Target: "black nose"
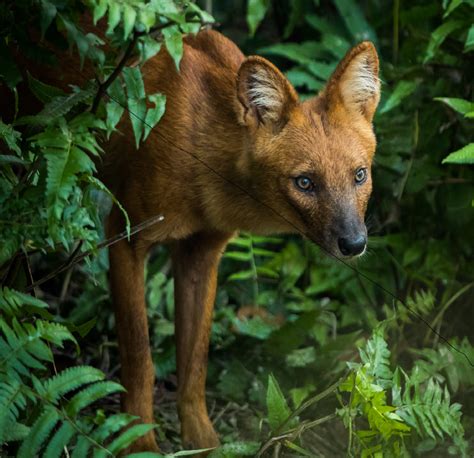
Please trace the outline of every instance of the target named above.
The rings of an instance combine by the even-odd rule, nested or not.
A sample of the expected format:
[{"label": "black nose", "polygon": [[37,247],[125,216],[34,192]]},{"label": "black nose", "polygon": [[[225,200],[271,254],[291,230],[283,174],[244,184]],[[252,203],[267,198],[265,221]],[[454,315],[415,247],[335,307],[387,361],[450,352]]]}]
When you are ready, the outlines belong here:
[{"label": "black nose", "polygon": [[344,256],[354,256],[359,254],[363,252],[365,248],[367,240],[365,235],[359,235],[352,238],[348,238],[342,237],[338,239],[338,245],[341,252]]}]

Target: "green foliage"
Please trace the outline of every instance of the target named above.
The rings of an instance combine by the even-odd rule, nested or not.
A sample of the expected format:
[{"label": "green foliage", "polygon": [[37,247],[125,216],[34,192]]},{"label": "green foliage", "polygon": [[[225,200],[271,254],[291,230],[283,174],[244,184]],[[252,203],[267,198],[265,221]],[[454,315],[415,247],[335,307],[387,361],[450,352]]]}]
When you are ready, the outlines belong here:
[{"label": "green foliage", "polygon": [[[209,359],[209,409],[224,444],[211,456],[338,456],[350,453],[354,456],[470,455],[473,437],[472,368],[464,356],[456,352],[418,320],[418,315],[474,361],[472,330],[467,319],[472,309],[472,215],[473,175],[470,166],[449,166],[449,162],[472,163],[472,89],[473,1],[416,2],[274,1],[240,2],[213,2],[213,12],[223,31],[249,54],[261,53],[283,70],[304,99],[318,92],[349,47],[365,38],[376,42],[381,61],[382,99],[375,121],[378,146],[373,170],[374,204],[368,207],[370,239],[368,254],[353,266],[402,299],[408,308],[356,273],[325,257],[315,246],[294,237],[266,237],[243,234],[232,241],[222,262]],[[0,423],[2,455],[31,452],[59,457],[65,445],[70,456],[108,455],[97,443],[115,454],[150,427],[141,425],[125,430],[134,421],[130,416],[101,410],[104,405],[119,408],[105,396],[120,392],[120,385],[107,380],[118,364],[107,284],[107,260],[103,250],[88,258],[87,263],[35,289],[43,301],[19,291],[58,266],[71,251],[94,250],[103,236],[102,217],[116,198],[94,174],[101,155],[100,141],[116,132],[127,109],[137,147],[149,136],[167,106],[163,94],[146,94],[140,68],[165,45],[178,69],[182,53],[182,33],[194,32],[213,19],[193,3],[167,1],[97,0],[74,2],[24,0],[0,4],[0,81],[12,92],[11,115],[0,120],[0,275],[2,281],[0,335]],[[163,399],[157,412],[168,435],[160,437],[165,449],[180,449],[178,425],[173,401],[175,377],[173,282],[168,250],[162,247],[152,255],[147,274],[147,295],[153,358]],[[13,49],[55,66],[54,46],[78,54],[83,65],[93,64],[94,76],[67,90],[50,86],[18,66]],[[96,103],[97,84],[106,82],[132,42],[134,67],[125,67],[110,84],[102,100]],[[86,33],[77,19],[85,7],[96,21],[106,21],[108,47],[98,35]],[[25,117],[16,87],[24,79],[41,108]],[[77,367],[65,368],[57,362],[69,357]],[[36,39],[21,32],[38,24]],[[89,365],[103,368],[106,375]]]},{"label": "green foliage", "polygon": [[[94,175],[103,151],[100,145],[103,136],[109,137],[117,128],[125,110],[129,110],[137,147],[147,138],[164,113],[166,100],[163,94],[146,94],[140,67],[117,66],[120,59],[130,57],[126,50],[138,53],[141,64],[158,52],[163,40],[178,68],[182,53],[182,34],[198,31],[202,22],[212,22],[212,17],[192,3],[107,0],[72,2],[24,0],[20,2],[1,4],[0,11],[0,84],[10,89],[14,105],[0,122],[0,275],[2,286],[0,297],[0,452],[20,456],[117,456],[156,425],[138,425],[135,416],[114,413],[106,414],[96,406],[108,397],[124,390],[118,383],[106,380],[104,372],[80,362],[75,366],[57,370],[55,355],[74,352],[71,343],[78,350],[82,341],[71,334],[75,330],[83,337],[96,322],[81,320],[88,312],[87,305],[74,323],[60,317],[54,301],[51,308],[43,301],[22,292],[32,281],[35,270],[47,254],[60,260],[62,250],[73,251],[75,255],[96,250],[104,231],[101,218],[112,200],[123,211],[127,232],[131,230],[128,215],[109,189]],[[24,57],[54,66],[58,64],[54,51],[68,48],[79,56],[78,76],[86,64],[95,73],[69,89],[52,86],[41,81],[34,72],[35,66],[20,68]],[[107,22],[106,42],[95,34],[83,30],[79,18],[87,8],[96,24],[101,18]],[[31,112],[31,101],[21,98],[17,88],[23,77],[40,108]],[[108,100],[98,99],[98,82],[107,88]],[[88,272],[93,275],[94,261],[89,259]],[[96,269],[97,278],[103,273]],[[75,354],[74,360],[83,358]],[[149,452],[147,456],[160,456]]]},{"label": "green foliage", "polygon": [[247,0],[247,14],[246,18],[248,27],[249,27],[250,35],[254,35],[259,25],[263,19],[265,15],[269,5],[269,0]]},{"label": "green foliage", "polygon": [[278,384],[274,377],[270,375],[268,380],[267,397],[268,420],[270,428],[274,431],[286,421],[290,414],[290,410]]},{"label": "green foliage", "polygon": [[126,448],[138,438],[151,429],[155,425],[138,425],[124,430],[136,417],[120,414],[112,415],[104,423],[85,411],[91,404],[109,395],[125,390],[117,383],[104,380],[104,372],[89,366],[79,366],[68,368],[52,376],[48,376],[47,366],[54,362],[51,344],[62,349],[67,341],[78,343],[66,326],[36,317],[47,308],[47,303],[4,287],[0,295],[0,328],[4,337],[0,337],[0,443],[19,442],[17,457],[37,456],[43,450],[46,457],[60,456],[65,447],[83,456],[94,449],[94,456],[115,454]]}]

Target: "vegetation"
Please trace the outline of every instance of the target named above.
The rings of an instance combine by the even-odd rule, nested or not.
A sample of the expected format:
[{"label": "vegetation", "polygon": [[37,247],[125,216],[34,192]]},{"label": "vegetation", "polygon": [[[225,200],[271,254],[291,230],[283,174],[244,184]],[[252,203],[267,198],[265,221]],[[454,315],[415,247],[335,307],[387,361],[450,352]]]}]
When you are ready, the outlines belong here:
[{"label": "vegetation", "polygon": [[[222,263],[211,345],[208,384],[211,416],[222,438],[222,447],[211,452],[212,457],[263,456],[471,456],[474,439],[474,337],[470,320],[474,280],[473,234],[474,164],[473,98],[474,4],[471,0],[413,1],[294,0],[205,2],[224,33],[238,43],[247,54],[259,53],[280,66],[304,98],[317,92],[348,48],[363,39],[373,40],[380,54],[383,97],[375,122],[379,144],[374,167],[374,195],[368,213],[370,252],[356,263],[345,265],[327,257],[314,245],[295,236],[257,237],[244,233],[231,242]],[[165,45],[178,67],[182,52],[182,33],[193,33],[214,19],[196,4],[177,1],[93,0],[87,1],[23,0],[0,3],[0,84],[11,93],[11,116],[0,119],[0,454],[24,456],[112,456],[124,450],[138,437],[155,427],[164,452],[182,456],[175,405],[175,368],[173,286],[167,247],[157,248],[147,268],[147,293],[153,354],[158,380],[157,426],[131,424],[134,418],[119,412],[118,356],[108,286],[103,220],[114,198],[94,174],[103,139],[111,135],[122,116],[130,116],[137,146],[148,137],[164,113],[166,101],[162,94],[145,94],[139,66],[122,66],[133,51],[142,64]],[[95,76],[65,90],[48,85],[15,61],[18,54],[55,64],[51,43],[93,64]],[[99,36],[82,31],[79,19],[85,10],[107,24],[108,47]],[[28,85],[41,107],[35,114],[21,115],[31,101],[22,99],[20,85]],[[128,226],[123,236],[138,229]]]}]

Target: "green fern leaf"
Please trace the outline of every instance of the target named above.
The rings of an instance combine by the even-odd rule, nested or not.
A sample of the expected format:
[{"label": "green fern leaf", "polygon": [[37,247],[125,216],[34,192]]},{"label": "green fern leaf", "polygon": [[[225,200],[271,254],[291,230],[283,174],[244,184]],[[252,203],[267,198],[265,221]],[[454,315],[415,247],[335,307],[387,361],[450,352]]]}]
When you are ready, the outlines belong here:
[{"label": "green fern leaf", "polygon": [[5,443],[3,442],[23,439],[28,434],[29,428],[23,424],[16,422],[19,416],[21,411],[26,408],[27,400],[21,389],[22,385],[20,381],[14,379],[10,380],[6,378],[0,381],[0,443]]},{"label": "green fern leaf", "polygon": [[42,395],[51,402],[57,402],[62,395],[74,390],[83,385],[103,380],[104,376],[103,372],[95,368],[88,366],[76,366],[78,367],[69,368],[64,370],[57,375],[50,378],[42,383],[43,391]]},{"label": "green fern leaf", "polygon": [[268,379],[268,386],[267,390],[266,401],[268,412],[268,419],[270,427],[274,431],[287,420],[291,412],[280,388],[278,383],[272,374]]},{"label": "green fern leaf", "polygon": [[75,436],[76,430],[72,424],[68,422],[64,422],[61,426],[54,434],[49,442],[47,447],[43,455],[43,458],[59,458],[64,450],[64,448]]},{"label": "green fern leaf", "polygon": [[139,418],[125,413],[120,413],[111,416],[106,419],[103,424],[96,428],[92,435],[92,438],[99,443],[103,443],[107,438],[111,436],[118,431],[128,425],[133,421]]},{"label": "green fern leaf", "polygon": [[92,447],[93,443],[88,436],[84,435],[79,437],[74,447],[73,453],[71,454],[71,458],[82,458],[87,457],[89,452]]},{"label": "green fern leaf", "polygon": [[56,409],[50,407],[46,407],[41,415],[40,415],[31,428],[30,433],[22,443],[18,452],[17,458],[29,458],[38,455],[40,450],[44,444],[47,437],[53,429],[59,419],[59,415]]},{"label": "green fern leaf", "polygon": [[52,361],[52,353],[45,343],[41,341],[41,333],[30,324],[26,323],[22,326],[15,318],[11,321],[14,329],[11,329],[6,322],[0,319],[0,329],[6,338],[6,341],[0,337],[0,371],[17,376],[21,375],[28,376],[29,374],[28,368],[37,369],[44,369],[44,365],[37,360],[30,352],[42,358],[39,358],[48,361]]},{"label": "green fern leaf", "polygon": [[[117,455],[121,451],[128,447],[140,437],[141,437],[153,429],[157,427],[157,425],[151,424],[139,424],[131,427],[127,429],[123,432],[115,439],[111,443],[107,448],[108,451],[114,455]],[[107,456],[106,449],[94,450],[94,458],[103,458]]]},{"label": "green fern leaf", "polygon": [[36,115],[28,116],[23,116],[16,121],[16,125],[31,125],[48,126],[58,121],[62,117],[66,115],[76,106],[80,104],[89,102],[94,96],[96,92],[96,87],[93,85],[83,90],[78,90],[70,94],[63,96],[57,96],[51,99],[45,106],[41,112]]},{"label": "green fern leaf", "polygon": [[66,408],[68,415],[75,417],[82,409],[96,401],[112,393],[121,392],[126,391],[120,384],[109,381],[105,381],[103,382],[95,383],[87,387],[76,394],[73,397],[68,404]]},{"label": "green fern leaf", "polygon": [[25,306],[30,306],[30,310],[35,311],[35,309],[44,309],[48,307],[46,303],[30,295],[22,293],[18,291],[4,287],[0,289],[0,309],[10,316],[16,316],[20,309]]},{"label": "green fern leaf", "polygon": [[366,343],[365,348],[361,348],[359,352],[363,363],[368,365],[368,373],[375,378],[377,384],[384,388],[388,388],[392,385],[393,374],[390,368],[390,352],[387,343],[384,338],[383,326],[379,326],[373,333],[372,337]]}]

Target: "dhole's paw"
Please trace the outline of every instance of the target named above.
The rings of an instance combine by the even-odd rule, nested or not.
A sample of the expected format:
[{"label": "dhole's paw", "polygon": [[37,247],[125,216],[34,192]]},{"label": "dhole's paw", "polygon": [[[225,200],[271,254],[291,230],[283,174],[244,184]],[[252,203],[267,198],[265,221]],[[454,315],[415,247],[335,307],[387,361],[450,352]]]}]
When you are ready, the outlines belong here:
[{"label": "dhole's paw", "polygon": [[[185,449],[196,449],[213,448],[219,446],[219,439],[208,416],[204,415],[190,414],[192,415],[187,415],[182,419],[181,432],[182,443]],[[209,452],[196,455],[197,456],[206,456]]]}]

